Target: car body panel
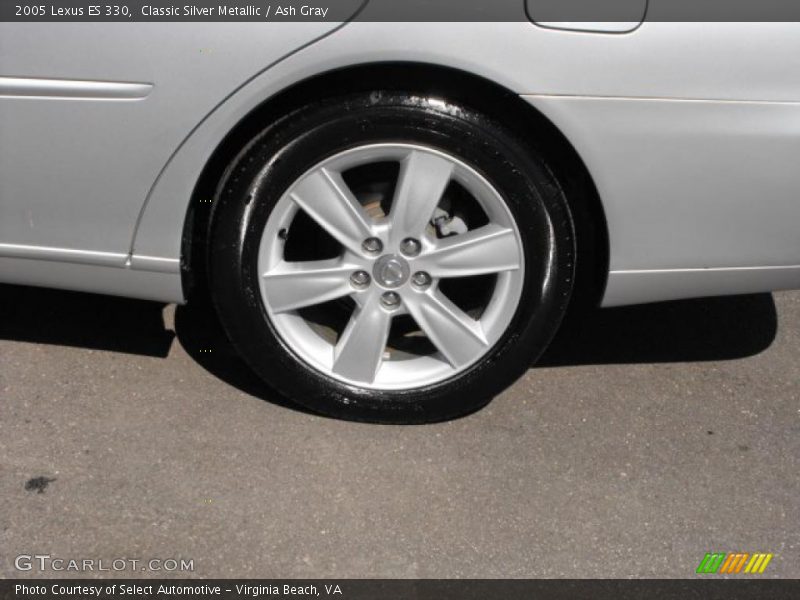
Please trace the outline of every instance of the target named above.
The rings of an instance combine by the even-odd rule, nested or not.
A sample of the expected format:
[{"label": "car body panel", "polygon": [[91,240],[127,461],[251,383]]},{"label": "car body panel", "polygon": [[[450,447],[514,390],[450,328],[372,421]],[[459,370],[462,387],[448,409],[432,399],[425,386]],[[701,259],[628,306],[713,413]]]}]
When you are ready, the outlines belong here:
[{"label": "car body panel", "polygon": [[[213,23],[174,23],[102,24],[80,23],[0,24],[0,253],[2,257],[129,268],[132,237],[148,192],[169,158],[198,123],[241,84],[300,47],[332,32],[339,23],[297,23],[284,32],[280,24],[239,23],[223,27]],[[177,272],[176,256],[136,258],[137,269]],[[29,263],[7,264],[0,272],[1,279],[16,282]],[[62,286],[57,264],[41,284]],[[64,276],[68,285],[77,286],[72,275]],[[123,292],[111,284],[108,291]]]},{"label": "car body panel", "polygon": [[[395,61],[439,65],[473,73],[521,95],[560,129],[581,156],[597,186],[609,228],[610,272],[605,304],[613,305],[704,295],[799,287],[800,241],[794,224],[800,221],[800,171],[794,167],[800,146],[800,79],[790,75],[800,70],[800,23],[647,23],[628,34],[594,34],[544,29],[529,23],[357,23],[335,30],[306,30],[290,42],[275,43],[288,54],[262,52],[256,60],[238,58],[259,34],[280,39],[301,24],[284,25],[271,36],[258,28],[265,24],[229,24],[205,31],[200,24],[161,24],[183,31],[170,46],[179,57],[162,69],[155,49],[138,48],[126,58],[104,58],[99,66],[77,69],[44,57],[0,61],[0,76],[80,78],[154,84],[146,98],[122,101],[28,100],[0,98],[0,157],[11,161],[0,166],[9,182],[0,183],[0,255],[8,256],[2,245],[44,246],[97,253],[98,266],[112,260],[126,271],[150,272],[160,295],[164,276],[177,281],[160,300],[181,301],[179,265],[183,227],[195,184],[215,148],[240,120],[266,99],[307,78],[349,66]],[[56,165],[72,141],[109,168],[92,183],[84,169],[75,183],[67,170],[57,171],[60,181],[40,183],[44,192],[66,185],[73,199],[89,194],[100,204],[87,223],[63,212],[64,222],[48,221],[36,232],[26,222],[28,204],[13,193],[10,212],[6,193],[34,186],[35,167],[26,167],[5,141],[22,137],[26,130],[14,121],[21,114],[39,141],[54,132],[61,136],[43,157]],[[43,101],[70,108],[77,124],[98,113],[109,129],[100,133],[61,126],[53,116],[46,127],[33,123]],[[113,24],[134,39],[139,34],[164,51],[158,24]],[[17,258],[0,265],[0,280],[18,281],[22,250],[17,247]],[[130,290],[109,279],[91,290],[130,295]],[[52,40],[83,24],[62,24],[44,30]],[[109,136],[130,144],[117,156],[110,156]],[[188,53],[209,46],[215,63]],[[54,270],[40,285],[65,286]],[[116,122],[130,107],[145,114]],[[114,197],[112,215],[99,199]],[[141,294],[153,295],[140,280]],[[101,48],[112,41],[94,40]],[[30,160],[33,150],[22,152]]]},{"label": "car body panel", "polygon": [[798,158],[800,154],[800,103],[557,97],[530,96],[526,98],[562,128],[578,150],[593,176],[603,203],[610,239],[610,272],[603,304],[607,306],[698,296],[800,288],[800,197],[798,191]]}]

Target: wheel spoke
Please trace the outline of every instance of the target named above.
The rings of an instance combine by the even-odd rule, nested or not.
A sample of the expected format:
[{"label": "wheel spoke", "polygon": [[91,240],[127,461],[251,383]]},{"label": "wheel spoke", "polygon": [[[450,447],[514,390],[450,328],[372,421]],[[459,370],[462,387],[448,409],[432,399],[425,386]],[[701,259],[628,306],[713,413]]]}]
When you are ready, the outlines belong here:
[{"label": "wheel spoke", "polygon": [[340,174],[321,167],[307,176],[296,186],[291,195],[292,199],[304,210],[326,231],[344,246],[355,253],[360,252],[361,242],[372,235],[366,213],[346,184]]},{"label": "wheel spoke", "polygon": [[440,292],[409,295],[406,305],[419,326],[441,353],[455,369],[473,360],[484,352],[488,344],[480,324],[465,313]]},{"label": "wheel spoke", "polygon": [[422,235],[436,208],[450,180],[454,165],[450,161],[437,155],[419,151],[413,151],[402,162],[396,190],[390,213],[392,243],[399,243],[403,238],[410,237],[418,238]]},{"label": "wheel spoke", "polygon": [[449,278],[481,275],[519,269],[521,262],[520,250],[513,230],[494,224],[489,224],[466,233],[438,240],[436,249],[419,258],[415,268],[426,271],[432,276],[438,278]]},{"label": "wheel spoke", "polygon": [[382,362],[392,318],[391,314],[381,308],[379,294],[375,293],[368,297],[364,303],[356,309],[334,350],[334,358],[333,371],[341,376],[361,382],[372,383]]},{"label": "wheel spoke", "polygon": [[353,266],[344,264],[338,259],[317,261],[297,262],[282,262],[276,267],[263,275],[265,294],[270,306],[275,313],[281,313],[319,304],[345,296],[353,292],[349,279],[350,274],[355,270]]}]

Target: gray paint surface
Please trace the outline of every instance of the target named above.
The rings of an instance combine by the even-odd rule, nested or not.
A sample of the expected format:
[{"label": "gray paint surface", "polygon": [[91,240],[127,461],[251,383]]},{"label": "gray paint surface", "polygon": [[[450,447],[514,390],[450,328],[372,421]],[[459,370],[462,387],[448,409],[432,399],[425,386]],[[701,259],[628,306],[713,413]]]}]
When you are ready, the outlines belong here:
[{"label": "gray paint surface", "polygon": [[[544,361],[482,411],[450,423],[417,427],[388,427],[339,422],[302,413],[259,398],[255,380],[209,329],[192,326],[205,320],[189,306],[165,310],[154,304],[3,286],[0,305],[11,318],[0,321],[0,464],[0,534],[4,551],[0,576],[15,576],[9,557],[25,552],[84,558],[193,557],[198,577],[690,577],[708,551],[769,551],[777,554],[765,576],[800,577],[800,411],[800,294],[776,294],[777,317],[771,297],[726,298],[602,311],[588,324],[571,330],[581,343],[561,337]],[[54,479],[41,494],[25,490],[26,481],[39,477]],[[179,333],[174,341],[168,329],[175,322]]]},{"label": "gray paint surface", "polygon": [[[230,24],[220,27],[215,24],[105,24],[76,23],[4,24],[0,24],[0,76],[20,75],[39,80],[39,97],[2,96],[3,87],[11,89],[20,77],[0,79],[0,208],[0,244],[43,246],[73,250],[128,253],[135,225],[148,191],[171,154],[202,117],[245,80],[281,56],[333,29],[337,24],[299,23],[287,28],[277,24]],[[72,97],[55,97],[54,88],[65,79],[107,82],[106,88],[132,81],[153,86],[149,94],[129,97],[126,101],[108,97],[107,90],[101,89],[90,95],[84,84],[82,97],[76,94],[81,84],[72,84]],[[51,40],[52,46],[42,46],[41,39]],[[59,78],[48,86],[42,80]],[[180,228],[170,235],[180,238]]]}]

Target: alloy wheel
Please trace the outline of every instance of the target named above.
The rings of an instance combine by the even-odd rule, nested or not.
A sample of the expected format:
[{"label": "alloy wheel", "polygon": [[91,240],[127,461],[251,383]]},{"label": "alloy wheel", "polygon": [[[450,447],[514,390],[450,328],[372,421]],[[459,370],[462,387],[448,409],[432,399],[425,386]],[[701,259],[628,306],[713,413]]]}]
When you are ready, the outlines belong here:
[{"label": "alloy wheel", "polygon": [[427,146],[397,143],[364,145],[336,154],[313,166],[287,189],[269,216],[258,248],[258,268],[261,298],[268,316],[285,345],[304,362],[329,377],[364,389],[411,389],[445,381],[475,364],[490,351],[506,330],[520,301],[525,267],[520,232],[502,196],[486,178],[453,155]]}]

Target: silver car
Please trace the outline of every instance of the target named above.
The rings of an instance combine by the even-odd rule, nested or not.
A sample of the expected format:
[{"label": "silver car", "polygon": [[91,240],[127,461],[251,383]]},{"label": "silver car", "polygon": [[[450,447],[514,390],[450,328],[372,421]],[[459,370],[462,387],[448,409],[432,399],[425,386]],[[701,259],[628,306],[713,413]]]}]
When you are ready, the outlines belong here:
[{"label": "silver car", "polygon": [[622,22],[537,22],[534,0],[524,19],[494,23],[331,22],[147,23],[0,23],[0,281],[181,303],[210,295],[225,330],[244,360],[277,392],[321,413],[352,419],[385,422],[422,422],[449,418],[474,410],[512,383],[544,351],[572,302],[615,306],[683,298],[800,288],[800,27],[797,23],[641,23],[647,0],[632,0],[641,18]]}]

